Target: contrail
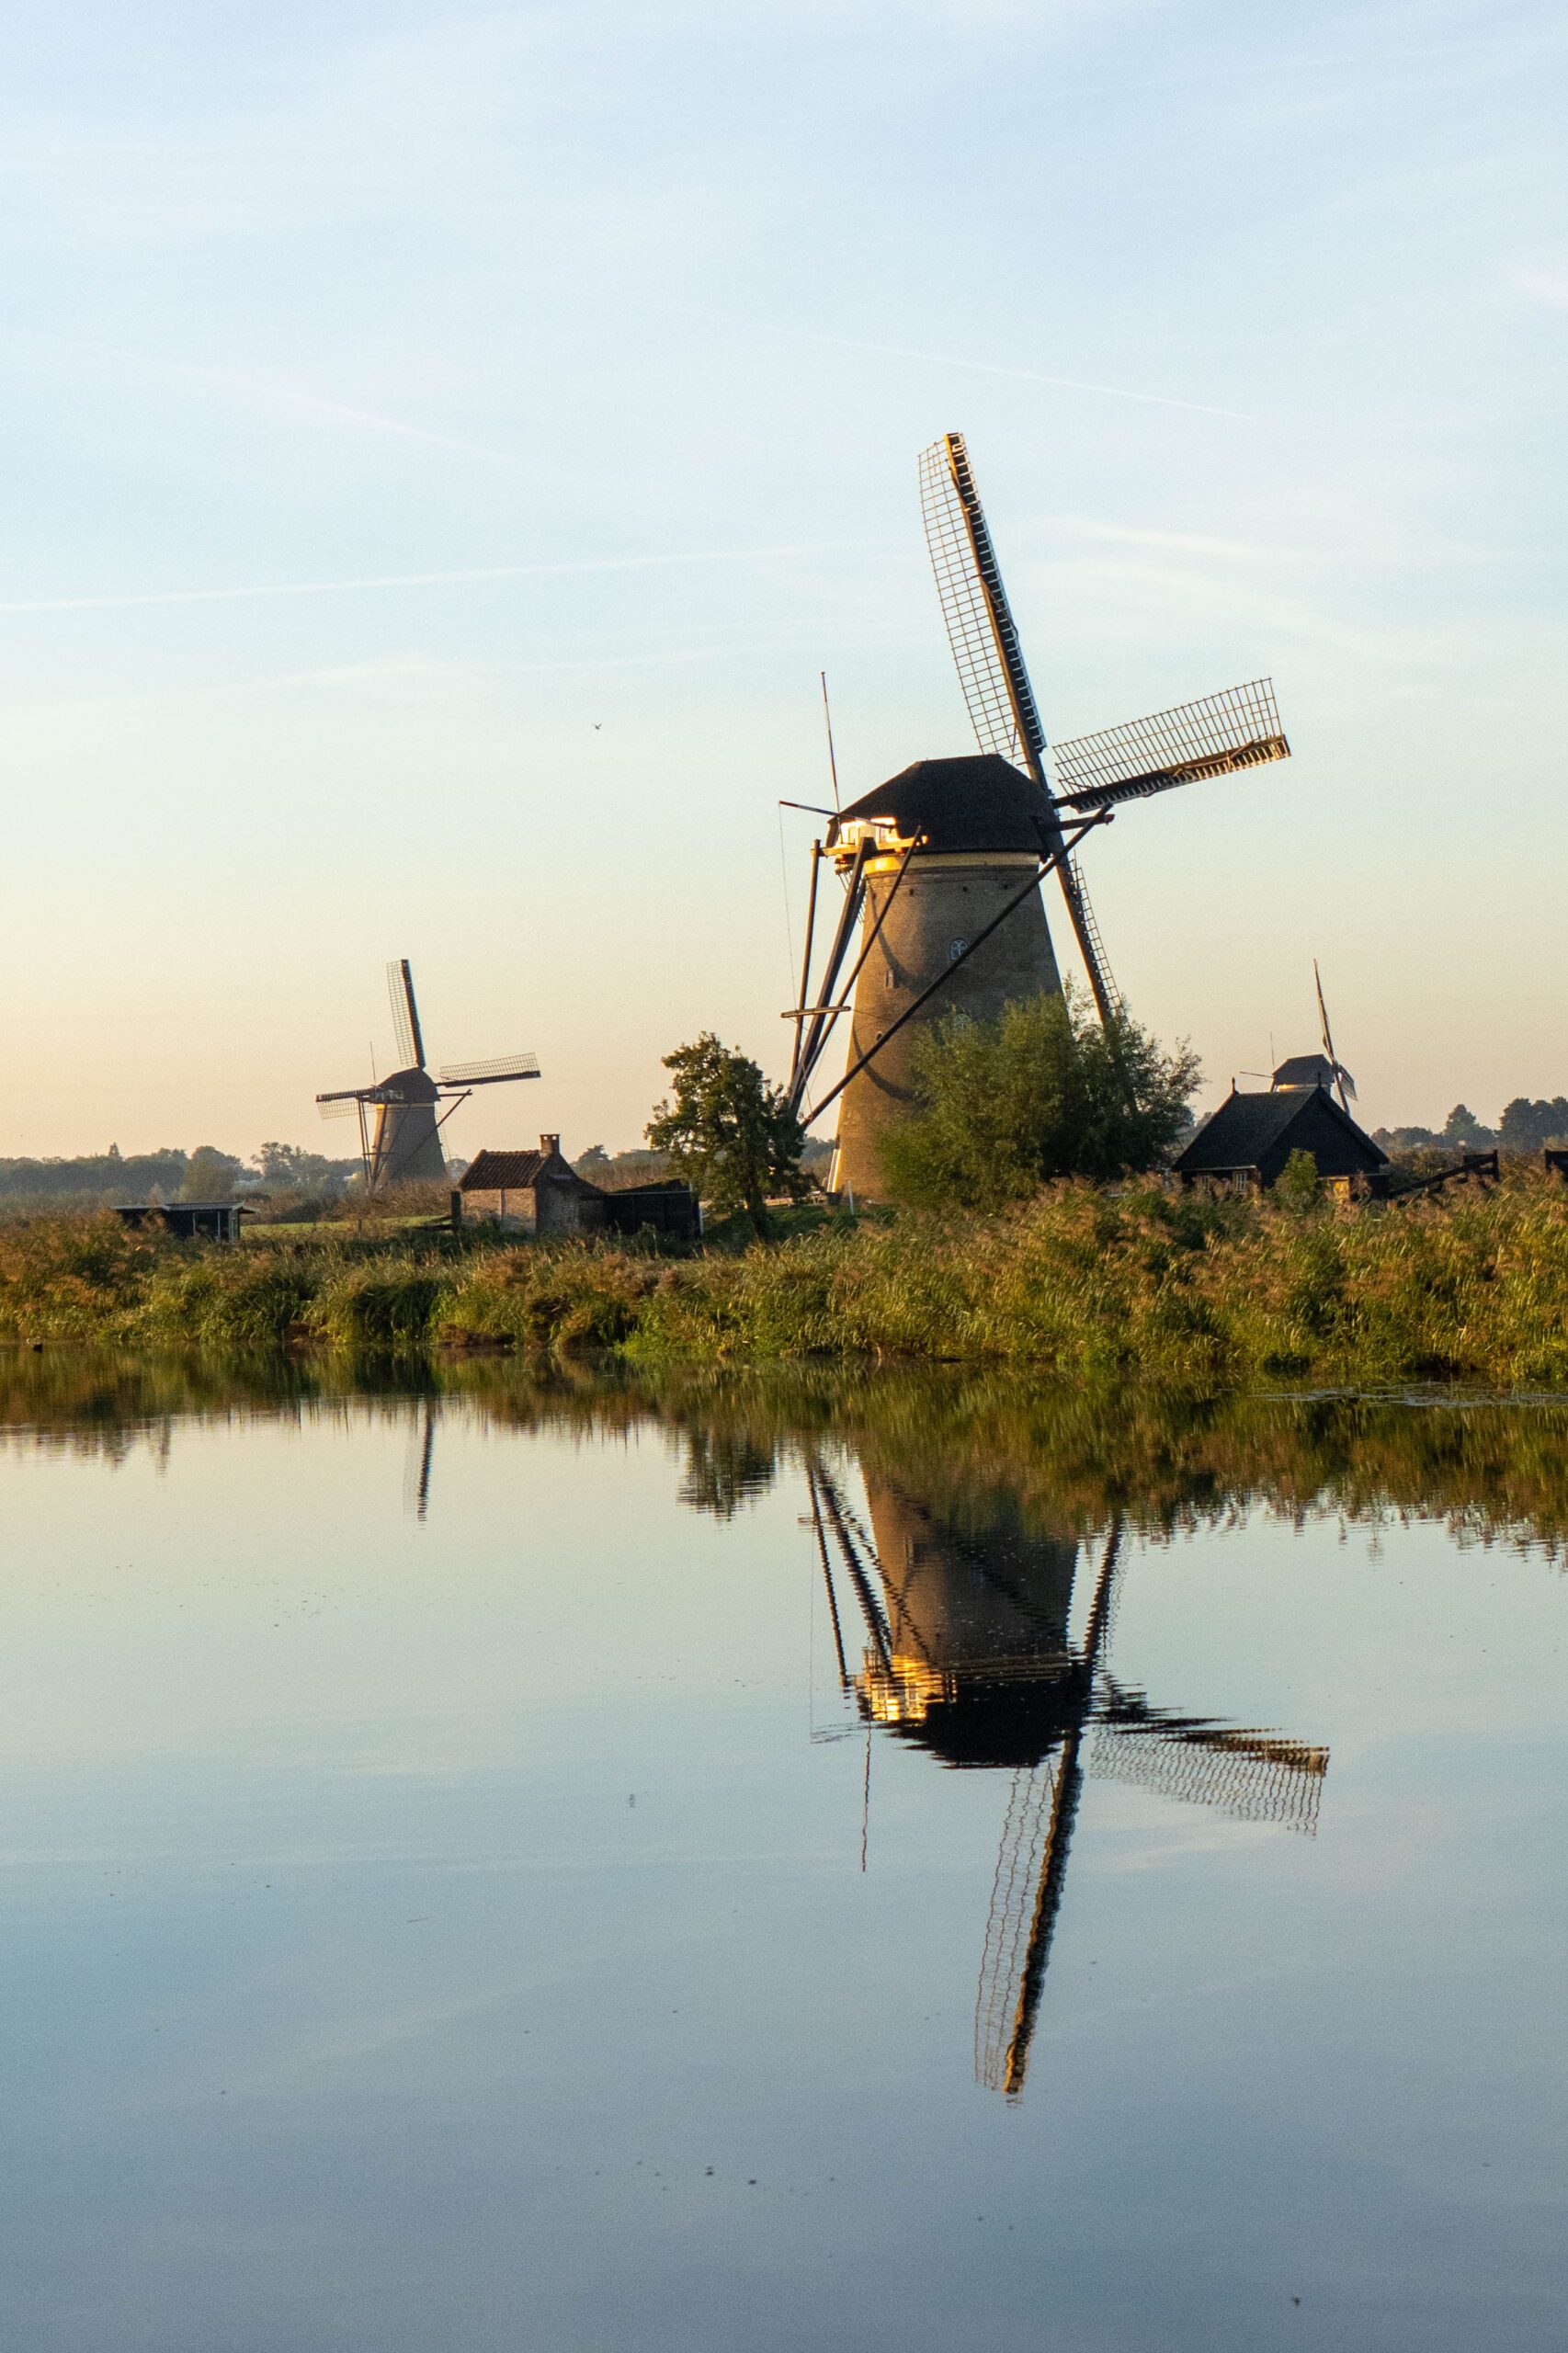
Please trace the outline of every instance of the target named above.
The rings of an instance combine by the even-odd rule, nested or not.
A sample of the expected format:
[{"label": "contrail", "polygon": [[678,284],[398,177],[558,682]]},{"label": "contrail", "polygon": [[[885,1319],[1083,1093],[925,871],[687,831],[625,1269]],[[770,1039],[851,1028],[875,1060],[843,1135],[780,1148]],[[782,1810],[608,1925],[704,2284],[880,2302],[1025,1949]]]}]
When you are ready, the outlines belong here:
[{"label": "contrail", "polygon": [[1160,405],[1189,413],[1253,424],[1257,420],[1250,414],[1161,394],[1068,378],[960,357],[936,354],[811,330],[786,329],[812,340],[846,348],[894,357],[924,364],[958,369],[1146,404]]},{"label": "contrail", "polygon": [[0,601],[0,615],[52,613],[211,603],[471,584],[539,577],[637,571],[676,566],[756,563],[886,547],[903,542],[875,539],[799,544],[495,566],[476,569],[320,581],[265,584],[67,597]]},{"label": "contrail", "polygon": [[327,396],[166,355],[80,338],[44,335],[34,338],[47,347],[111,360],[146,374],[211,388],[253,403],[264,403],[380,436],[403,439],[452,454],[528,472],[540,479],[572,486],[585,478],[541,463],[536,454],[509,449],[403,419]]}]

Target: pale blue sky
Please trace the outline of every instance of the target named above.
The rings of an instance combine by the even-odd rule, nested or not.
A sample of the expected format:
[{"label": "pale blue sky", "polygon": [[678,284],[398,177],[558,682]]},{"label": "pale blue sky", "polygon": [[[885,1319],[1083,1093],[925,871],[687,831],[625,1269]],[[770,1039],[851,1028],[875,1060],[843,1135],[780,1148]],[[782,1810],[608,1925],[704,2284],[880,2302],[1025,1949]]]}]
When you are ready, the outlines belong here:
[{"label": "pale blue sky", "polygon": [[[1132,811],[1092,845],[1091,879],[1115,969],[1141,1018],[1195,1041],[1213,1084],[1314,1041],[1313,953],[1369,1118],[1405,1120],[1568,1086],[1562,932],[1562,417],[1568,324],[1562,20],[1544,6],[803,5],[777,20],[740,6],[102,6],[11,8],[0,117],[7,529],[0,559],[3,745],[12,814],[0,936],[6,1025],[0,1153],[322,1138],[310,1098],[391,1052],[381,964],[409,954],[438,1057],[537,1047],[547,1075],[458,1115],[458,1149],[560,1127],[570,1149],[636,1140],[672,1044],[709,1026],[778,1067],[790,984],[777,797],[825,798],[817,673],[828,669],[846,790],[969,742],[917,527],[915,457],[942,429],[967,432],[1047,721],[1061,736],[1272,671],[1295,759]],[[785,833],[797,927],[809,820]]]}]

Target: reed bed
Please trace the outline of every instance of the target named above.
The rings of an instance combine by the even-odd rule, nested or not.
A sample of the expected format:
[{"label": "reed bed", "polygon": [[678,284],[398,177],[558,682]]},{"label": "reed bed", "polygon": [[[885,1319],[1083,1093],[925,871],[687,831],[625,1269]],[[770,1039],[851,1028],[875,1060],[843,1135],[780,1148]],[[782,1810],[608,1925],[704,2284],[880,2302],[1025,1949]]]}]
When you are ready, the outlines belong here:
[{"label": "reed bed", "polygon": [[1005,1218],[829,1224],[771,1245],[667,1257],[631,1245],[461,1240],[415,1233],[269,1242],[262,1233],[229,1251],[124,1233],[112,1218],[60,1217],[0,1230],[0,1332],[11,1338],[233,1347],[316,1345],[358,1351],[500,1347],[559,1354],[616,1351],[635,1361],[747,1363],[838,1358],[1022,1366],[1078,1378],[1136,1373],[1203,1388],[1267,1378],[1366,1385],[1438,1380],[1507,1389],[1568,1388],[1568,1194],[1537,1184],[1391,1208],[1185,1199],[1152,1187],[1112,1195],[1063,1185]]}]

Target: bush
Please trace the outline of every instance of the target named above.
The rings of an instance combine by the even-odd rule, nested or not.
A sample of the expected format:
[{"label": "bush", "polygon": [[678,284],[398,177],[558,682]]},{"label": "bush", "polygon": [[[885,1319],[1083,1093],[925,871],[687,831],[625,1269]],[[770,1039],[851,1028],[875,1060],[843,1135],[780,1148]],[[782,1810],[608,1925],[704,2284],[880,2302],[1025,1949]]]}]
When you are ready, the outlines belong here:
[{"label": "bush", "polygon": [[883,1174],[894,1199],[915,1208],[992,1210],[1028,1197],[1051,1179],[1079,1176],[1101,1180],[1148,1170],[1166,1159],[1189,1121],[1188,1105],[1199,1075],[1197,1059],[1184,1044],[1168,1053],[1124,1014],[1103,1025],[1072,994],[1045,993],[1007,1006],[992,1023],[951,1016],[922,1040],[914,1059],[918,1111],[878,1144]]}]

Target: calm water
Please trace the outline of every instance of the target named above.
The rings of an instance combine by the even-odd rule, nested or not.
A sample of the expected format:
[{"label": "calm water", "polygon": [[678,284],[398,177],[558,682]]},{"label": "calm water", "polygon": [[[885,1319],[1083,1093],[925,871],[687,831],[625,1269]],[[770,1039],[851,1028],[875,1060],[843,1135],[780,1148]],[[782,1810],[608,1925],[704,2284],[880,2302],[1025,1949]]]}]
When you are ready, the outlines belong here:
[{"label": "calm water", "polygon": [[3,1369],[0,1473],[9,1557],[0,1660],[0,2341],[17,2347],[250,2353],[653,2353],[653,2348],[1558,2348],[1565,2337],[1563,2016],[1568,1834],[1568,1414],[1550,1408],[1271,1401],[1179,1415],[954,1380],[536,1386],[509,1368],[457,1370],[438,1393],[318,1394],[304,1375],[237,1393],[221,1374],[40,1359]]}]

